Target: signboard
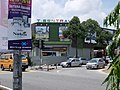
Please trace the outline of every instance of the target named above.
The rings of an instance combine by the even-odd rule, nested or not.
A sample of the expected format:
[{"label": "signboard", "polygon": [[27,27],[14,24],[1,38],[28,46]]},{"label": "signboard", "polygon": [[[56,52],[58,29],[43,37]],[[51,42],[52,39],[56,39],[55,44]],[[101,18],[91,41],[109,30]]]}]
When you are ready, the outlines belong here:
[{"label": "signboard", "polygon": [[37,19],[39,23],[40,22],[49,22],[47,23],[52,22],[58,23],[56,22],[61,23],[68,23],[69,21],[69,20],[57,19],[46,19],[40,20],[42,19]]},{"label": "signboard", "polygon": [[49,38],[49,26],[36,26],[36,38],[39,39],[45,39]]},{"label": "signboard", "polygon": [[[15,50],[13,49],[18,50],[28,50],[32,49],[31,30],[31,0],[9,0],[8,9],[8,24],[9,28],[8,35],[8,49]],[[27,44],[22,45],[23,42]]]},{"label": "signboard", "polygon": [[0,49],[6,49],[7,51],[8,47],[8,36],[7,34],[8,30],[8,26],[7,28],[8,25],[7,20],[8,14],[8,10],[7,6],[8,4],[7,0],[0,0]]},{"label": "signboard", "polygon": [[63,31],[67,30],[67,27],[65,26],[60,26],[59,29],[59,38],[64,38],[63,33],[62,35]]}]

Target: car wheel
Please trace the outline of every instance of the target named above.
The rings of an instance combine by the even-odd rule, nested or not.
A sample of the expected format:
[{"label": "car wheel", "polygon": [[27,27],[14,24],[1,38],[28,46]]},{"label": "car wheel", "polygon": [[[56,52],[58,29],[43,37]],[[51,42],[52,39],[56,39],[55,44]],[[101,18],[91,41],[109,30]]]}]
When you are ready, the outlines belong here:
[{"label": "car wheel", "polygon": [[83,64],[79,64],[80,68],[82,65]]},{"label": "car wheel", "polygon": [[99,65],[97,65],[97,69],[99,69]]},{"label": "car wheel", "polygon": [[25,68],[22,68],[22,71],[25,71]]},{"label": "car wheel", "polygon": [[86,69],[89,69],[87,66]]},{"label": "car wheel", "polygon": [[67,67],[71,67],[70,63],[69,65],[68,63]]},{"label": "car wheel", "polygon": [[10,65],[9,67],[9,70],[12,71],[13,71],[13,69]]},{"label": "car wheel", "polygon": [[4,66],[2,64],[1,69],[3,72],[4,70]]},{"label": "car wheel", "polygon": [[103,65],[103,68],[105,68],[105,65]]}]

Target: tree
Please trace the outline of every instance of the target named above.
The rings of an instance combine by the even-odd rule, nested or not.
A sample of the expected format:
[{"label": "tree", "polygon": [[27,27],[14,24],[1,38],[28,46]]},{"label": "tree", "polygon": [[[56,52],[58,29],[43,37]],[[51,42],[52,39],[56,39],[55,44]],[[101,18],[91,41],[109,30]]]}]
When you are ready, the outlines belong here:
[{"label": "tree", "polygon": [[[77,51],[78,47],[78,41],[80,37],[83,38],[84,38],[84,29],[80,23],[80,21],[78,17],[76,16],[74,16],[70,21],[68,25],[68,29],[63,32],[64,37],[68,38],[72,40],[72,44],[75,43],[73,44],[77,46],[75,46],[76,48],[76,57],[78,57],[78,49]],[[81,43],[82,43],[82,42],[81,41]]]},{"label": "tree", "polygon": [[108,31],[101,31],[99,32],[98,33],[96,38],[96,42],[100,45],[108,45],[110,41],[112,41],[113,34],[112,34]]},{"label": "tree", "polygon": [[120,82],[120,59],[119,61],[120,54],[118,54],[116,55],[114,51],[116,51],[114,50],[120,46],[120,31],[119,27],[120,23],[120,14],[119,16],[120,10],[120,2],[119,0],[118,4],[112,12],[105,18],[104,23],[105,26],[112,25],[114,25],[118,29],[116,33],[113,37],[112,40],[113,40],[111,44],[107,46],[107,50],[110,57],[111,55],[111,57],[113,61],[110,65],[108,69],[111,68],[111,70],[108,76],[104,81],[103,84],[106,83],[107,83],[106,90],[120,90],[120,86],[119,88]]},{"label": "tree", "polygon": [[119,0],[118,4],[114,9],[104,20],[104,25],[107,26],[111,25],[109,26],[114,25],[115,28],[116,26],[118,30],[120,23],[120,14],[119,16],[120,12],[120,2]]},{"label": "tree", "polygon": [[91,45],[92,41],[91,43],[92,38],[95,38],[96,33],[101,31],[101,29],[97,21],[91,19],[87,19],[89,20],[82,22],[82,24],[86,31],[86,36],[84,37],[88,37],[86,38],[90,40],[90,58],[92,58],[92,46]]}]

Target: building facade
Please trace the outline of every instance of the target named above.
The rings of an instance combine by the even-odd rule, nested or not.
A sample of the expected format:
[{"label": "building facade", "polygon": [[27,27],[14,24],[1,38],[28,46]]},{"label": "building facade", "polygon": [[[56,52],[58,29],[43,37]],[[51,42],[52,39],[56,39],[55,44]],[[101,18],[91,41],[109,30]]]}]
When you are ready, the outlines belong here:
[{"label": "building facade", "polygon": [[[52,20],[53,21],[47,20],[42,20],[44,21],[39,21],[35,23],[32,24],[32,34],[36,35],[35,36],[35,39],[39,40],[41,40],[39,41],[44,40],[44,47],[46,48],[42,49],[35,47],[33,47],[32,54],[32,62],[36,64],[57,64],[63,61],[66,61],[68,57],[74,57],[76,54],[76,48],[71,46],[72,42],[70,39],[66,38],[64,38],[63,34],[62,36],[62,32],[67,29],[68,21],[66,20],[56,20],[58,21]],[[102,48],[104,48],[106,47],[96,46],[95,43],[91,43],[91,44],[87,42],[88,43],[84,43],[81,47],[80,41],[79,40],[78,47],[79,47],[78,50],[78,55],[79,57],[90,58],[90,52],[93,58],[94,56],[94,48],[100,48],[98,47]],[[41,42],[40,45],[41,47]]]}]

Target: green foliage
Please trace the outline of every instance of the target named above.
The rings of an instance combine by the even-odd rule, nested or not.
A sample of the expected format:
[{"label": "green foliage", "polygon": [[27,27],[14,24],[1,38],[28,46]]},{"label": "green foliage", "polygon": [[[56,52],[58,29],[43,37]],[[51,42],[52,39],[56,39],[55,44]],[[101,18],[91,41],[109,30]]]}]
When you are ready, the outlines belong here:
[{"label": "green foliage", "polygon": [[78,17],[76,16],[74,16],[70,21],[68,25],[68,31],[66,31],[68,35],[69,38],[72,39],[80,36],[80,30],[81,32],[80,25],[80,21]]},{"label": "green foliage", "polygon": [[96,42],[99,44],[104,45],[108,45],[109,43],[110,40],[111,42],[113,35],[114,34],[112,34],[108,31],[104,31],[100,30],[102,31],[98,32],[96,39]]},{"label": "green foliage", "polygon": [[113,26],[117,27],[118,30],[120,22],[120,16],[119,15],[120,11],[119,13],[120,7],[120,1],[119,1],[117,6],[115,8],[104,20],[104,24],[107,28],[108,25],[112,26],[110,25],[115,25]]},{"label": "green foliage", "polygon": [[112,40],[113,40],[111,44],[107,46],[107,51],[109,55],[110,56],[111,56],[113,61],[112,62],[109,67],[110,69],[111,67],[111,70],[108,76],[103,83],[103,84],[106,83],[107,83],[106,90],[120,90],[120,85],[119,87],[120,83],[120,54],[118,55],[117,56],[114,52],[116,48],[117,49],[120,45],[120,31],[119,27],[120,23],[120,17],[119,15],[120,11],[119,13],[120,9],[120,2],[119,0],[118,4],[112,12],[106,17],[104,21],[104,25],[106,26],[111,25],[109,26],[114,25],[118,29],[115,35],[114,35]]},{"label": "green foliage", "polygon": [[[79,39],[80,42],[80,39],[84,39],[82,40],[83,42],[86,36],[86,32],[85,29],[84,29],[82,24],[80,22],[79,18],[76,16],[74,16],[70,21],[68,25],[68,29],[64,31],[63,32],[64,37],[67,38],[71,39],[72,41],[72,45],[75,41],[76,43]],[[82,41],[81,43],[83,43]],[[77,41],[76,42],[76,40],[77,40]]]},{"label": "green foliage", "polygon": [[120,55],[116,55],[114,51],[115,51],[116,47],[117,49],[120,44],[120,28],[113,37],[113,40],[111,44],[107,46],[107,50],[108,54],[112,59],[113,60],[109,67],[110,69],[111,67],[111,70],[108,76],[103,83],[103,84],[106,83],[107,83],[106,90],[120,90],[119,86],[120,84],[120,60],[119,59]]},{"label": "green foliage", "polygon": [[88,31],[89,32],[93,34],[97,31],[100,30],[101,30],[101,29],[97,21],[91,19],[87,19],[89,20],[82,22],[83,26],[87,32],[88,35]]}]

